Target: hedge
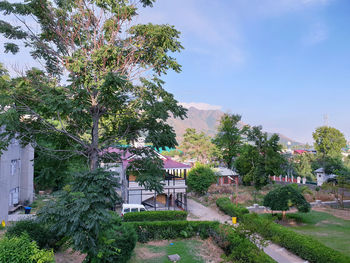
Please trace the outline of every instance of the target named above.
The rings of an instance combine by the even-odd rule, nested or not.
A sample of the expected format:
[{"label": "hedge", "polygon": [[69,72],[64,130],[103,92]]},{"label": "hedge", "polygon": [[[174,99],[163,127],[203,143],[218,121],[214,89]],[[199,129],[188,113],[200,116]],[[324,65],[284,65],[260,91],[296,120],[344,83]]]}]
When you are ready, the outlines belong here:
[{"label": "hedge", "polygon": [[240,218],[241,217],[245,214],[249,213],[249,210],[243,206],[239,204],[238,205],[234,205],[228,197],[221,197],[223,198],[219,198],[216,200],[216,204],[219,208],[222,211],[226,214],[231,216],[232,217],[236,217]]},{"label": "hedge", "polygon": [[297,233],[292,230],[275,223],[272,221],[261,217],[256,214],[251,214],[243,216],[243,225],[250,230],[259,233],[263,237],[273,242],[278,244],[306,260],[312,263],[350,263],[350,257],[347,256],[333,249],[328,247],[309,236]]},{"label": "hedge", "polygon": [[174,239],[177,238],[185,238],[192,237],[198,235],[204,238],[209,237],[209,230],[219,225],[219,223],[215,221],[155,221],[151,222],[127,222],[123,224],[129,224],[133,226],[137,233],[139,242],[147,242],[150,240]]},{"label": "hedge", "polygon": [[151,221],[179,221],[186,220],[187,218],[188,213],[185,211],[146,211],[142,212],[133,212],[124,214],[123,219],[126,222],[132,222]]},{"label": "hedge", "polygon": [[222,248],[230,261],[237,262],[258,263],[262,262],[266,263],[270,263],[276,262],[245,237],[239,234],[230,226],[222,224],[210,230],[211,232],[210,234],[215,242]]},{"label": "hedge", "polygon": [[13,237],[11,238],[5,237],[0,240],[0,263],[51,263],[55,262],[54,255],[53,251],[43,250],[39,249],[35,241],[31,241],[27,233],[19,237]]}]

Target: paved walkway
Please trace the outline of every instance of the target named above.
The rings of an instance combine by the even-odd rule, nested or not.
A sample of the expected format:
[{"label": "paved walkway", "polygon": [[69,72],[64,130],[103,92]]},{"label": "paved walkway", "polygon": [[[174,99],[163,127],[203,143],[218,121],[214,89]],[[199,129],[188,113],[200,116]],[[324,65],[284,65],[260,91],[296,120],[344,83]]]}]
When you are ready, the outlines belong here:
[{"label": "paved walkway", "polygon": [[[221,223],[231,223],[231,217],[224,215],[220,212],[212,208],[206,207],[192,199],[188,199],[188,208],[189,216],[188,220],[202,220],[213,221],[217,220]],[[284,248],[272,243],[271,243],[264,248],[264,252],[276,261],[280,263],[305,263],[308,262],[295,255],[290,252]]]}]

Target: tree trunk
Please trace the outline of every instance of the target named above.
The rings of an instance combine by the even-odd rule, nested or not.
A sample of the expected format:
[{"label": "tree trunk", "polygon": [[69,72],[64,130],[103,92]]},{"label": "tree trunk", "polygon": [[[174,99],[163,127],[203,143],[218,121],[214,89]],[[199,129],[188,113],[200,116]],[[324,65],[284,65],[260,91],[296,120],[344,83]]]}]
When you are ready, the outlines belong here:
[{"label": "tree trunk", "polygon": [[285,221],[286,217],[286,211],[282,211],[282,221]]},{"label": "tree trunk", "polygon": [[99,113],[98,108],[97,106],[93,106],[91,110],[92,114],[92,119],[93,125],[92,123],[91,138],[92,136],[91,142],[91,146],[90,150],[89,159],[90,171],[95,171],[98,167],[98,156],[99,134],[98,130],[99,126]]}]

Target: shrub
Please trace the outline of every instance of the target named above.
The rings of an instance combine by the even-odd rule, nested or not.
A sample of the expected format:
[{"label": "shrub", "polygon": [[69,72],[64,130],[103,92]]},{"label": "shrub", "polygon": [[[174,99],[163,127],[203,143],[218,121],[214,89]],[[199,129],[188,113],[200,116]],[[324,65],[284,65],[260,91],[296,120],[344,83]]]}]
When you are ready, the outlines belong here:
[{"label": "shrub", "polygon": [[347,256],[335,250],[324,245],[318,241],[309,236],[297,233],[292,230],[275,223],[270,220],[260,217],[256,214],[250,214],[248,215],[244,215],[243,219],[243,223],[245,227],[254,232],[258,233],[263,237],[275,243],[279,244],[304,259],[310,262],[325,263],[343,263],[350,262],[350,258]]},{"label": "shrub", "polygon": [[31,241],[35,241],[39,247],[40,248],[52,248],[56,249],[57,247],[56,243],[60,240],[59,239],[55,234],[42,224],[33,220],[24,220],[16,222],[14,225],[8,227],[7,229],[6,236],[10,238],[13,237],[18,237],[22,235],[25,231],[27,233]]},{"label": "shrub", "polygon": [[30,241],[29,235],[25,233],[25,234],[19,237],[14,237],[10,238],[6,237],[0,240],[0,263],[44,263],[49,263],[54,262],[54,256],[53,251],[40,250],[35,242],[36,241]]},{"label": "shrub", "polygon": [[245,214],[249,213],[249,210],[240,204],[236,205],[233,204],[228,197],[221,197],[223,198],[219,198],[216,200],[216,204],[219,208],[222,211],[226,214],[231,216],[232,217],[239,217],[239,218]]},{"label": "shrub", "polygon": [[137,240],[137,236],[135,231],[133,227],[129,225],[124,224],[120,224],[120,220],[116,216],[113,222],[111,222],[110,227],[103,231],[98,240],[98,252],[97,256],[93,258],[92,262],[110,263],[115,262],[119,262],[121,263],[128,262],[136,245]]},{"label": "shrub", "polygon": [[207,238],[209,235],[209,229],[216,227],[220,223],[213,221],[154,221],[152,222],[133,222],[123,223],[125,224],[133,226],[137,233],[139,242],[147,242],[150,240],[173,239],[176,238],[188,238],[197,235],[201,236],[203,238]]},{"label": "shrub", "polygon": [[187,218],[188,213],[185,211],[146,211],[144,212],[138,212],[126,213],[123,218],[125,222],[146,221],[173,221],[186,220]]},{"label": "shrub", "polygon": [[274,260],[267,255],[255,245],[244,236],[236,232],[231,226],[225,225],[220,225],[210,230],[210,234],[215,242],[223,249],[228,258],[234,262],[254,263],[258,263],[262,262],[266,263],[275,262]]},{"label": "shrub", "polygon": [[216,180],[216,176],[214,172],[209,166],[198,163],[196,163],[196,164],[189,172],[187,180],[187,184],[190,190],[195,192],[198,194],[202,195],[206,193],[211,184],[212,184],[217,181]]}]

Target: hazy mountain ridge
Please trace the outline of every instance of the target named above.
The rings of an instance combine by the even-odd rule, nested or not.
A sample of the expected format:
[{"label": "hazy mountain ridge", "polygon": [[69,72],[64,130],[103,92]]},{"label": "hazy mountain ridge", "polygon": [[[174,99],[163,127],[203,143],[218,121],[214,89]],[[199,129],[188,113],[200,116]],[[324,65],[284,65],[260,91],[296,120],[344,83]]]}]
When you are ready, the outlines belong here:
[{"label": "hazy mountain ridge", "polygon": [[[201,110],[194,107],[189,107],[187,114],[187,118],[183,120],[179,119],[171,118],[167,122],[174,128],[177,135],[177,139],[179,143],[182,141],[185,132],[187,128],[194,128],[198,131],[203,132],[210,136],[214,136],[216,132],[217,126],[219,125],[219,121],[224,112],[220,110]],[[280,142],[285,145],[287,145],[287,142],[290,141],[292,146],[302,144],[282,134],[277,133],[280,137]],[[272,135],[274,133],[268,132],[269,135]],[[242,121],[242,126],[245,125]]]}]

